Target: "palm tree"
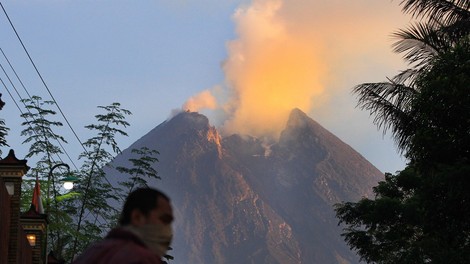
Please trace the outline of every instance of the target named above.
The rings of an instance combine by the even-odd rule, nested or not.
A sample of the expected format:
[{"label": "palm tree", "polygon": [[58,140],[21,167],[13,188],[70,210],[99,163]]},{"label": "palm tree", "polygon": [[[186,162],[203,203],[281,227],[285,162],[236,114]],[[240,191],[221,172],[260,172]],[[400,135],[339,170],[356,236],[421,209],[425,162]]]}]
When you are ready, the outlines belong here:
[{"label": "palm tree", "polygon": [[410,14],[415,18],[422,19],[406,29],[400,30],[393,35],[399,39],[393,44],[394,52],[404,54],[404,58],[411,66],[386,82],[360,84],[353,88],[353,92],[358,96],[358,106],[362,109],[368,110],[374,118],[373,122],[385,133],[390,130],[395,141],[401,153],[408,153],[410,140],[414,131],[413,126],[414,120],[411,114],[410,104],[413,98],[420,92],[415,83],[417,77],[428,71],[432,61],[437,55],[447,52],[463,39],[468,39],[470,31],[470,0],[401,0],[402,12]]}]

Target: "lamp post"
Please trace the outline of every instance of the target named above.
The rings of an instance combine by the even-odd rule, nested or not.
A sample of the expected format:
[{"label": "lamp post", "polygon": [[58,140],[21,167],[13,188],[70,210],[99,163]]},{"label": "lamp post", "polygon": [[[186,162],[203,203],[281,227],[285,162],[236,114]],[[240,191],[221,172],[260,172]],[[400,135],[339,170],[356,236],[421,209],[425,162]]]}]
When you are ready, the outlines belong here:
[{"label": "lamp post", "polygon": [[[69,190],[73,188],[73,182],[77,180],[78,179],[70,175],[70,168],[68,164],[62,163],[58,163],[51,167],[51,168],[48,174],[48,178],[47,182],[48,184],[47,193],[47,197],[48,201],[47,204],[46,213],[49,213],[50,197],[50,192],[51,178],[52,180],[52,184],[54,184],[54,177],[53,172],[56,168],[60,167],[64,167],[67,169],[67,173],[68,177],[62,178],[64,179],[60,180],[64,182],[64,188],[68,190]],[[54,191],[55,193],[55,189],[54,187]]]},{"label": "lamp post", "polygon": [[[50,206],[50,191],[51,179],[52,181],[53,186],[54,184],[54,177],[53,172],[56,168],[61,167],[65,167],[67,170],[67,177],[64,178],[59,181],[65,182],[64,183],[64,187],[67,191],[73,188],[73,182],[78,180],[77,179],[76,177],[71,176],[70,169],[69,165],[64,163],[58,163],[51,167],[49,171],[47,181],[48,185],[47,190],[47,196],[48,202],[47,200],[46,214],[49,214]],[[45,244],[46,242],[45,251],[43,252],[48,252],[48,247],[50,246],[48,243],[48,239],[50,231],[49,227],[46,227],[46,233]],[[54,200],[55,198],[55,187],[54,185],[53,187],[54,195]],[[52,250],[49,254],[45,254],[45,256],[47,256],[52,255]],[[56,204],[57,206],[57,202],[56,200]]]}]

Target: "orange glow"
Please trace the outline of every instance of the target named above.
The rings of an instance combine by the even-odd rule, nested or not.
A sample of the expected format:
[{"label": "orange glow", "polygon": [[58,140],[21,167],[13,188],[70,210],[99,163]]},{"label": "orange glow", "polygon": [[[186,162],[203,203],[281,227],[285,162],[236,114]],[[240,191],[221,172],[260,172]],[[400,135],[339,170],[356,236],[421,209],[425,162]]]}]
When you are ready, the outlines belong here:
[{"label": "orange glow", "polygon": [[313,96],[323,93],[322,79],[326,74],[325,66],[320,57],[319,53],[321,49],[311,41],[307,41],[301,36],[293,35],[286,31],[285,25],[275,16],[282,5],[280,1],[256,1],[249,9],[238,11],[235,18],[238,26],[239,39],[230,43],[228,47],[230,56],[224,66],[225,73],[237,96],[230,102],[236,106],[231,118],[225,123],[224,130],[227,133],[235,132],[257,136],[269,136],[277,138],[279,133],[284,126],[289,113],[293,108],[299,108],[304,111],[310,111]]},{"label": "orange glow", "polygon": [[198,111],[202,109],[215,109],[217,105],[215,97],[213,96],[209,90],[205,90],[200,93],[190,98],[184,103],[183,107],[182,107],[184,111],[188,110],[194,112]]},{"label": "orange glow", "polygon": [[[315,118],[340,120],[333,113],[338,113],[337,108],[344,106],[344,98],[352,97],[350,92],[352,87],[362,82],[383,81],[384,75],[378,70],[389,69],[392,65],[397,69],[403,66],[401,58],[392,52],[390,33],[408,23],[407,18],[403,16],[398,6],[385,1],[369,0],[346,1],[342,0],[314,1],[310,0],[254,0],[248,5],[240,7],[233,16],[236,27],[237,39],[227,43],[228,56],[223,65],[225,76],[225,87],[228,91],[228,100],[218,104],[225,113],[223,125],[220,131],[224,134],[240,133],[260,137],[266,136],[276,139],[285,125],[291,109],[298,108]],[[341,102],[343,105],[333,105],[331,101]],[[198,107],[190,107],[191,111],[196,111]],[[370,79],[371,75],[381,79]],[[351,102],[347,107],[355,108]]]}]

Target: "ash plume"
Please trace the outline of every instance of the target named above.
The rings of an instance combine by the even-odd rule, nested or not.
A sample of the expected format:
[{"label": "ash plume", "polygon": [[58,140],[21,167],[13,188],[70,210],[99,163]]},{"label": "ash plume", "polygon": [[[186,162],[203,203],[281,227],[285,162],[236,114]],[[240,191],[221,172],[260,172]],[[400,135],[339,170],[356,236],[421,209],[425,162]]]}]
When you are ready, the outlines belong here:
[{"label": "ash plume", "polygon": [[[260,137],[278,138],[280,132],[284,127],[291,109],[298,108],[319,118],[326,118],[336,119],[337,108],[344,107],[330,103],[350,96],[350,90],[354,85],[368,80],[365,76],[369,76],[376,67],[373,63],[389,67],[393,64],[398,65],[396,60],[392,61],[389,57],[391,40],[388,35],[404,21],[395,19],[400,15],[399,7],[373,0],[341,1],[337,0],[323,1],[301,0],[292,1],[284,0],[253,0],[252,2],[237,9],[233,16],[238,38],[227,43],[228,56],[223,64],[225,79],[224,87],[229,97],[224,102],[219,101],[217,107],[210,105],[225,112],[224,119],[220,131],[224,134],[237,133]],[[206,89],[204,96],[213,94]],[[348,107],[354,108],[354,104],[349,102]],[[338,119],[338,124],[345,121]]]}]

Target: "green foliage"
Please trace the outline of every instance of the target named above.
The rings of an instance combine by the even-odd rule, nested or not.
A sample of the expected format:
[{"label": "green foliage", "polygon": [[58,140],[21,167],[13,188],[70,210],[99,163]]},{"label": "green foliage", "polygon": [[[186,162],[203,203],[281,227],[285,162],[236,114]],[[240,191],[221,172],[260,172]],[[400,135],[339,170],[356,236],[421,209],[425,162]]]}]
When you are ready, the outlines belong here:
[{"label": "green foliage", "polygon": [[[8,146],[6,139],[6,137],[8,133],[9,128],[6,127],[3,119],[0,119],[0,147]],[[2,153],[0,148],[0,150],[0,156]]]},{"label": "green foliage", "polygon": [[356,203],[349,202],[336,205],[336,212],[341,223],[346,225],[343,236],[350,246],[357,251],[363,260],[369,263],[470,263],[470,228],[469,224],[470,214],[470,195],[468,191],[470,184],[470,164],[464,164],[443,165],[433,171],[432,175],[423,175],[418,169],[411,165],[396,175],[386,174],[386,179],[374,188],[375,198],[371,199],[364,198]]},{"label": "green foliage", "polygon": [[133,166],[130,168],[120,166],[115,168],[121,173],[131,176],[125,180],[127,181],[120,181],[119,184],[125,188],[126,196],[136,187],[147,187],[147,180],[143,177],[159,179],[161,178],[158,175],[156,170],[152,167],[154,163],[159,161],[155,156],[159,154],[159,152],[155,150],[151,150],[147,147],[143,147],[139,149],[132,149],[131,153],[135,154],[139,158],[130,158],[129,161]]},{"label": "green foliage", "polygon": [[[35,184],[35,179],[30,178],[29,180],[28,176],[23,179],[21,187],[22,191],[20,204],[20,208],[21,212],[25,212],[29,210],[32,202],[33,191]],[[47,186],[46,183],[41,183],[41,186]],[[45,204],[45,202],[42,203]]]},{"label": "green foliage", "polygon": [[56,154],[62,154],[61,147],[54,144],[59,143],[67,143],[65,139],[58,134],[54,133],[53,129],[63,126],[62,122],[50,120],[56,115],[56,112],[47,107],[54,105],[54,101],[43,101],[41,97],[37,96],[33,96],[32,99],[23,99],[22,101],[28,111],[21,115],[26,121],[21,124],[26,128],[20,134],[26,138],[23,142],[23,144],[30,144],[29,151],[25,158],[30,158],[37,155],[41,160],[39,167],[50,167],[51,155]]},{"label": "green foliage", "polygon": [[417,79],[416,86],[420,89],[411,102],[410,116],[412,116],[413,135],[410,141],[410,150],[407,155],[414,159],[426,160],[430,164],[436,163],[451,162],[460,157],[470,158],[470,139],[469,135],[470,127],[470,45],[468,40],[464,40],[448,52],[442,54],[434,59],[432,67]]},{"label": "green foliage", "polygon": [[347,202],[336,205],[336,214],[344,229],[343,236],[352,249],[356,249],[362,260],[371,263],[470,263],[470,145],[470,39],[469,35],[470,1],[463,0],[453,1],[404,0],[404,10],[425,18],[421,24],[400,32],[396,35],[402,38],[395,46],[397,52],[405,52],[405,58],[415,67],[405,71],[388,82],[363,84],[355,87],[354,91],[359,95],[359,106],[370,111],[375,123],[386,132],[389,128],[399,148],[411,160],[406,168],[395,175],[385,174],[385,180],[373,189],[375,195],[374,199],[364,198],[357,202]]},{"label": "green foliage", "polygon": [[[65,171],[55,170],[55,165],[60,164],[53,159],[62,153],[62,143],[67,143],[64,138],[53,131],[63,124],[54,120],[56,112],[50,109],[55,103],[51,101],[43,101],[39,96],[35,96],[30,99],[23,100],[28,112],[21,116],[27,120],[22,124],[25,128],[21,134],[27,138],[22,143],[31,145],[26,158],[37,158],[37,163],[32,168],[24,179],[22,187],[22,211],[29,210],[32,199],[32,195],[37,175],[41,186],[43,202],[48,214],[48,249],[53,251],[58,258],[69,262],[78,254],[96,240],[100,240],[107,231],[116,224],[119,214],[115,207],[133,189],[137,186],[145,186],[147,182],[146,178],[160,178],[152,166],[157,160],[158,151],[145,148],[131,150],[137,157],[129,159],[132,167],[117,167],[118,171],[129,175],[128,179],[119,183],[125,190],[112,186],[106,177],[104,169],[121,150],[117,142],[117,136],[128,136],[124,129],[130,124],[124,119],[132,112],[122,108],[119,103],[114,103],[108,106],[98,106],[104,112],[95,116],[96,122],[85,127],[93,132],[94,136],[84,142],[85,151],[78,156],[82,163],[80,170],[70,172],[79,179],[71,193],[60,189],[58,180],[67,176]],[[4,139],[2,132],[8,129],[3,129],[3,120],[0,120],[0,140]]]},{"label": "green foliage", "polygon": [[[9,127],[8,129],[5,125],[4,119],[1,119],[0,117],[0,156],[2,153],[1,147],[8,146],[6,139],[5,139],[8,133]],[[1,100],[1,98],[2,94],[0,92],[0,109],[1,111],[5,103]]]},{"label": "green foliage", "polygon": [[385,133],[390,132],[401,153],[407,153],[414,132],[411,128],[414,121],[413,117],[411,102],[419,91],[419,86],[416,85],[418,77],[428,72],[435,58],[452,50],[464,40],[468,40],[470,29],[470,0],[454,0],[450,1],[434,0],[401,0],[404,11],[420,19],[420,22],[396,33],[397,41],[394,45],[394,51],[403,54],[406,61],[410,64],[409,68],[384,82],[374,83],[365,83],[355,86],[353,91],[358,97],[358,107],[368,111],[374,117],[373,122]]},{"label": "green foliage", "polygon": [[23,99],[22,101],[28,111],[20,116],[26,120],[21,125],[25,127],[20,134],[26,138],[22,143],[30,145],[29,151],[26,156],[28,158],[38,158],[36,164],[32,166],[22,186],[23,192],[21,204],[23,210],[28,210],[30,206],[32,197],[32,191],[34,187],[36,176],[39,178],[43,192],[44,206],[49,219],[53,224],[49,225],[48,230],[48,247],[56,251],[57,245],[64,233],[62,231],[67,227],[63,224],[67,222],[61,221],[62,207],[55,199],[61,184],[55,180],[65,172],[56,172],[49,180],[49,174],[54,165],[59,163],[53,159],[63,153],[61,146],[62,143],[67,143],[65,139],[60,135],[55,133],[54,130],[62,126],[62,122],[52,120],[57,113],[49,108],[54,105],[54,101],[44,101],[38,96],[34,96],[30,99]]},{"label": "green foliage", "polygon": [[373,189],[376,196],[374,200],[363,198],[359,202],[355,203],[350,202],[342,204],[336,205],[336,212],[341,222],[346,224],[344,236],[349,245],[358,252],[362,259],[369,263],[425,263],[423,256],[419,247],[419,241],[418,237],[421,232],[419,223],[423,220],[415,195],[416,186],[420,184],[420,178],[416,176],[414,169],[409,167],[397,175],[386,174],[385,180]]},{"label": "green foliage", "polygon": [[[24,212],[29,209],[31,203],[36,174],[40,181],[44,204],[48,214],[49,223],[48,230],[48,248],[55,252],[56,257],[69,261],[93,242],[100,239],[116,222],[118,212],[112,205],[121,201],[124,195],[107,180],[104,169],[111,160],[121,151],[116,140],[117,136],[127,136],[126,132],[122,129],[130,125],[125,119],[132,112],[121,108],[119,103],[114,103],[108,106],[98,106],[104,113],[95,116],[96,122],[85,127],[96,135],[84,142],[86,150],[78,157],[83,161],[79,171],[71,172],[81,180],[76,183],[73,192],[68,192],[61,191],[58,180],[66,176],[64,171],[55,171],[48,181],[48,176],[56,162],[54,157],[62,153],[61,143],[67,143],[63,137],[54,133],[53,129],[62,126],[61,122],[53,121],[56,112],[48,108],[55,104],[51,101],[43,101],[38,95],[23,101],[29,111],[21,116],[27,120],[22,125],[26,127],[21,134],[26,137],[23,143],[31,145],[26,158],[38,158],[38,162],[32,168],[23,183],[22,207]],[[158,178],[157,173],[150,165],[158,159],[153,156],[159,152],[143,148],[134,152],[141,158],[130,159],[134,167],[130,169],[120,166],[119,171],[131,173],[127,187],[132,189],[132,185],[141,185],[146,183],[142,176]]]},{"label": "green foliage", "polygon": [[106,177],[104,169],[114,156],[120,153],[120,149],[116,140],[116,136],[127,136],[127,134],[122,128],[130,125],[125,119],[132,112],[121,108],[119,103],[114,103],[108,106],[98,106],[105,113],[96,115],[96,123],[86,126],[86,128],[96,133],[96,135],[85,142],[84,146],[88,149],[80,155],[80,159],[83,159],[83,164],[80,170],[82,177],[80,184],[77,185],[76,192],[83,194],[78,201],[74,201],[74,206],[79,209],[76,218],[77,224],[71,250],[66,254],[72,259],[76,254],[82,251],[93,242],[99,239],[103,234],[104,230],[111,228],[118,212],[112,205],[112,204],[122,200],[119,190],[110,183]]}]

